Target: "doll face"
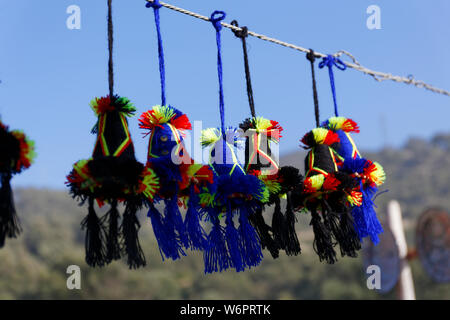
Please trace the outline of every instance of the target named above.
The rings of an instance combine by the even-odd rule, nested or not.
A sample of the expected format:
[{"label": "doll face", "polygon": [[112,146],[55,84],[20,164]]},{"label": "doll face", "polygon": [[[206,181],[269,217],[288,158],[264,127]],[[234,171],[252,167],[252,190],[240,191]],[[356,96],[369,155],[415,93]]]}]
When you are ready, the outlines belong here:
[{"label": "doll face", "polygon": [[179,133],[174,127],[169,124],[163,124],[163,125],[156,127],[152,132],[150,136],[149,148],[148,153],[148,158],[154,158],[165,157],[170,156],[174,154],[179,155],[182,148],[181,147],[182,139]]}]

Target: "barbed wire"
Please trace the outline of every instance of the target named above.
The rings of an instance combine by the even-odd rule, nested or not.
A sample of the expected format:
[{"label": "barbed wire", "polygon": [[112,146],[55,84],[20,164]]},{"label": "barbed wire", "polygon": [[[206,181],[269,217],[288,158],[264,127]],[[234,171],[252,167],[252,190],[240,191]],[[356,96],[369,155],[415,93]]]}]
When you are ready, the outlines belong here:
[{"label": "barbed wire", "polygon": [[[438,88],[419,80],[414,79],[412,75],[405,77],[377,71],[362,66],[352,54],[344,50],[341,50],[332,55],[338,57],[344,55],[350,58],[353,62],[343,61],[347,67],[354,69],[372,77],[379,82],[387,80],[413,85],[419,88],[423,88],[432,92],[448,96],[450,96],[450,92],[446,90]],[[305,48],[273,38],[248,30],[248,35],[289,48],[306,53],[310,52],[310,49]],[[164,7],[180,13],[206,21],[210,22],[210,18],[188,10],[160,1],[159,3]],[[221,25],[226,28],[236,31],[242,31],[242,29],[233,25],[227,23],[221,22]],[[328,55],[314,51],[315,56],[321,58],[325,57]],[[153,0],[145,0],[150,3],[153,3]]]}]

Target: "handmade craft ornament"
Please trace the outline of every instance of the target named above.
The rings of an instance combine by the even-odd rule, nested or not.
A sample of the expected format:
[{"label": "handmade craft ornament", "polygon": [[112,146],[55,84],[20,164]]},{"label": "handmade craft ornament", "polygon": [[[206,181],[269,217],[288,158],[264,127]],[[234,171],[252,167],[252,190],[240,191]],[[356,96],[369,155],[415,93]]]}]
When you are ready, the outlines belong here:
[{"label": "handmade craft ornament", "polygon": [[[210,273],[224,270],[231,267],[239,271],[258,265],[263,258],[260,240],[255,229],[250,223],[250,216],[268,200],[269,193],[265,185],[256,176],[247,175],[236,154],[236,147],[242,143],[241,136],[237,134],[237,129],[225,128],[225,119],[221,47],[221,37],[222,21],[226,15],[224,11],[213,11],[210,20],[216,32],[217,54],[217,66],[219,85],[219,106],[221,127],[202,130],[201,143],[204,148],[210,147],[210,165],[214,173],[214,183],[203,190],[200,194],[200,202],[203,207],[206,217],[213,225],[207,239],[207,246],[204,252],[205,272]],[[235,216],[239,222],[239,227],[235,228],[234,221]],[[221,218],[225,218],[226,227],[221,226]]]},{"label": "handmade craft ornament", "polygon": [[[116,96],[95,98],[90,105],[98,117],[98,121],[92,130],[97,136],[92,158],[75,163],[72,171],[67,178],[67,183],[74,198],[78,198],[84,203],[87,199],[89,206],[89,213],[82,223],[83,228],[86,229],[86,262],[91,266],[102,266],[120,258],[123,248],[127,255],[129,268],[136,268],[147,264],[138,240],[138,230],[140,225],[135,213],[147,202],[152,202],[153,197],[159,188],[159,179],[151,168],[146,167],[137,161],[134,154],[134,148],[129,131],[127,118],[135,113],[135,108],[127,98]],[[111,208],[102,218],[98,218],[94,208],[94,199],[101,206],[105,203],[109,203]],[[119,216],[118,205],[121,201],[125,204],[125,210],[121,227],[119,227]],[[121,247],[121,237],[123,237],[124,248]]]},{"label": "handmade craft ornament", "polygon": [[[205,272],[209,273],[225,270],[230,267],[240,271],[256,266],[260,263],[263,257],[261,250],[260,240],[255,229],[250,223],[250,217],[260,208],[261,204],[267,202],[269,194],[267,189],[263,182],[253,175],[247,175],[237,158],[235,149],[242,141],[236,130],[229,128],[223,136],[220,129],[206,129],[202,131],[201,141],[202,147],[210,147],[210,165],[214,173],[214,183],[201,191],[200,196],[200,202],[209,221],[213,224],[212,229],[208,236],[207,247],[204,252]],[[238,217],[239,225],[237,229],[234,224],[234,217]],[[221,218],[224,218],[226,226],[221,226]],[[225,143],[226,153],[221,152]]]},{"label": "handmade craft ornament", "polygon": [[[288,166],[279,168],[278,164],[272,156],[270,145],[272,143],[278,143],[281,136],[282,127],[277,122],[259,117],[255,117],[246,120],[239,126],[244,132],[245,142],[246,172],[256,176],[264,183],[269,192],[269,200],[266,204],[268,205],[275,204],[275,210],[272,219],[272,225],[271,227],[266,223],[262,214],[264,203],[251,217],[251,222],[257,231],[261,241],[262,249],[267,248],[274,259],[279,256],[279,250],[284,250],[287,255],[296,255],[300,253],[300,244],[298,240],[295,228],[296,219],[291,205],[290,192],[301,185],[302,179],[298,169]],[[281,211],[281,204],[280,197],[286,197],[288,201],[286,207],[286,216]]]},{"label": "handmade craft ornament", "polygon": [[28,139],[26,135],[21,131],[17,130],[10,131],[9,128],[0,121],[0,144],[2,148],[0,155],[0,177],[1,181],[0,196],[0,249],[4,246],[6,238],[16,238],[22,231],[19,218],[17,215],[14,203],[13,192],[10,183],[13,175],[21,173],[25,169],[29,168],[32,163],[35,156],[34,147],[34,142]]},{"label": "handmade craft ornament", "polygon": [[[253,117],[247,119],[238,126],[243,130],[243,135],[245,139],[245,172],[257,176],[266,186],[270,195],[276,194],[280,191],[281,187],[278,181],[278,164],[271,156],[270,142],[278,143],[281,136],[279,133],[282,129],[277,122],[265,119],[261,117]],[[265,221],[263,215],[263,206],[261,205],[254,214],[249,217],[252,225],[257,232],[261,242],[262,249],[268,249],[273,258],[278,258],[280,246],[273,238],[273,230]]]},{"label": "handmade craft ornament", "polygon": [[[160,179],[160,188],[156,196],[157,201],[163,200],[165,207],[164,216],[154,207],[150,208],[149,215],[160,250],[163,259],[168,258],[175,260],[186,254],[182,248],[189,248],[195,250],[203,250],[205,242],[205,234],[200,223],[200,218],[198,213],[199,201],[197,194],[201,186],[206,183],[212,183],[212,172],[209,167],[197,164],[191,159],[183,143],[183,138],[187,130],[191,130],[191,124],[187,116],[171,106],[161,106],[157,105],[140,116],[140,128],[148,130],[149,139],[148,148],[147,167],[152,168]],[[184,222],[178,205],[185,202],[188,198],[188,208]]]},{"label": "handmade craft ornament", "polygon": [[[161,4],[157,0],[146,4],[146,8],[153,8],[157,35],[159,64],[161,87],[161,104],[142,114],[140,118],[140,128],[148,130],[149,139],[147,161],[147,166],[155,170],[160,179],[161,187],[156,197],[157,202],[162,201],[165,205],[164,214],[160,213],[155,206],[151,206],[148,214],[151,219],[153,230],[158,243],[162,259],[169,258],[175,260],[186,254],[184,249],[203,250],[205,243],[205,233],[200,222],[199,209],[199,188],[208,183],[212,183],[212,172],[209,167],[197,164],[191,159],[183,143],[183,139],[187,130],[191,130],[191,124],[187,116],[177,109],[166,104],[165,81],[165,70],[164,55],[160,25],[160,18],[159,11]],[[187,210],[184,222],[183,221],[179,205],[187,206]]]},{"label": "handmade craft ornament", "polygon": [[[337,243],[340,247],[341,255],[356,256],[356,251],[361,248],[359,240],[353,226],[353,222],[350,212],[350,205],[348,201],[348,190],[354,190],[354,181],[350,176],[338,171],[337,156],[332,148],[338,148],[339,140],[338,134],[324,128],[316,128],[306,134],[301,141],[309,151],[305,160],[305,168],[306,172],[304,181],[303,192],[300,196],[301,202],[298,198],[296,203],[302,203],[305,208],[311,212],[312,218],[311,223],[315,235],[314,248],[320,259],[333,264],[336,260],[336,254],[333,247]],[[352,197],[359,197],[356,193]]]},{"label": "handmade craft ornament", "polygon": [[[67,177],[67,182],[72,196],[81,200],[81,204],[88,200],[88,214],[82,222],[82,227],[86,230],[85,247],[87,264],[91,266],[103,266],[121,258],[123,250],[127,256],[127,262],[130,268],[136,268],[146,265],[145,257],[143,253],[138,239],[139,221],[136,215],[138,210],[144,205],[152,206],[153,197],[159,188],[159,180],[153,170],[138,162],[135,157],[134,148],[129,131],[127,118],[133,115],[136,110],[129,99],[114,94],[112,0],[108,0],[107,32],[108,36],[108,77],[109,95],[101,98],[96,98],[91,102],[91,106],[98,118],[97,122],[92,131],[97,137],[93,153],[90,159],[78,161],[71,172]],[[100,219],[95,212],[94,205],[95,199],[100,207],[105,203],[110,203],[110,210]],[[120,216],[118,210],[118,203],[124,203],[125,207],[121,226],[119,226]]]},{"label": "handmade craft ornament", "polygon": [[379,234],[384,231],[377,217],[375,209],[373,199],[378,190],[378,187],[384,183],[385,179],[385,172],[380,164],[364,158],[362,158],[350,133],[354,132],[359,133],[359,126],[353,120],[343,117],[332,117],[323,123],[323,126],[337,133],[340,139],[340,146],[336,151],[344,160],[341,166],[341,170],[351,175],[358,180],[358,188],[362,193],[361,203],[357,205],[352,205],[352,214],[355,221],[355,228],[361,240],[366,237],[370,237],[371,241],[376,245],[379,241]]},{"label": "handmade craft ornament", "polygon": [[[245,140],[245,173],[257,176],[265,185],[269,193],[269,201],[267,205],[275,203],[275,210],[272,220],[272,227],[264,221],[263,210],[263,202],[253,214],[249,216],[251,223],[257,232],[263,249],[267,248],[274,259],[279,256],[279,250],[285,250],[288,255],[300,253],[300,248],[295,229],[295,216],[291,207],[289,192],[294,189],[296,184],[301,185],[302,178],[297,169],[292,167],[284,167],[280,169],[271,149],[271,144],[278,144],[281,135],[282,127],[275,121],[256,116],[255,105],[251,80],[246,41],[248,34],[248,27],[240,27],[237,21],[233,20],[231,24],[240,30],[232,30],[236,37],[240,39],[242,44],[247,94],[250,110],[252,116],[240,124]],[[286,218],[281,211],[280,196],[288,198]],[[291,178],[283,175],[283,174],[291,174]]]}]

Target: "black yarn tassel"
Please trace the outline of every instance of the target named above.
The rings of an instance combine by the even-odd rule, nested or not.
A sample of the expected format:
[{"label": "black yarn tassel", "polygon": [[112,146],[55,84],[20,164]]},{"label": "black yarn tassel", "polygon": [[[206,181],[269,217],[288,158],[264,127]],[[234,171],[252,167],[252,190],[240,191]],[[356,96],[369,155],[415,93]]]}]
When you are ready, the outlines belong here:
[{"label": "black yarn tassel", "polygon": [[272,219],[272,226],[273,238],[279,250],[280,249],[284,249],[286,241],[285,237],[287,233],[286,226],[286,221],[281,209],[280,199],[277,197],[275,201],[275,208]]},{"label": "black yarn tassel", "polygon": [[249,215],[249,220],[251,224],[255,229],[260,239],[260,242],[263,249],[267,249],[270,253],[274,259],[279,258],[279,250],[277,244],[272,237],[270,233],[271,227],[265,223],[264,218],[262,214],[262,209],[257,209],[254,213]]},{"label": "black yarn tassel", "polygon": [[16,238],[20,234],[22,230],[19,219],[16,213],[13,197],[13,193],[10,185],[11,175],[10,173],[1,174],[1,183],[2,183],[0,191],[0,249],[4,246],[6,238]]},{"label": "black yarn tassel", "polygon": [[119,241],[119,222],[118,224],[119,217],[119,213],[117,207],[117,200],[113,200],[111,204],[111,208],[102,219],[103,224],[108,226],[108,230],[106,238],[106,263],[108,264],[114,260],[119,260],[121,257],[121,251]]},{"label": "black yarn tassel", "polygon": [[330,264],[334,264],[337,260],[336,257],[336,253],[333,247],[332,237],[330,232],[322,221],[320,217],[315,208],[311,210],[312,217],[310,225],[314,226],[313,227],[314,237],[313,247],[315,251],[318,254],[320,261],[326,260],[325,261]]},{"label": "black yarn tassel", "polygon": [[348,211],[345,207],[339,206],[339,212],[335,212],[335,210],[332,210],[328,202],[324,200],[323,204],[327,211],[329,212],[325,215],[326,223],[331,231],[340,248],[341,256],[357,257],[356,251],[360,249],[361,245],[357,234],[354,228],[353,220]]},{"label": "black yarn tassel", "polygon": [[322,216],[326,227],[330,232],[331,236],[334,241],[333,240],[333,245],[336,245],[336,243],[340,243],[344,240],[344,236],[340,227],[339,222],[339,214],[333,211],[329,205],[327,201],[323,200],[322,203]]},{"label": "black yarn tassel", "polygon": [[127,263],[130,269],[136,269],[142,267],[146,265],[146,259],[140,244],[138,234],[141,225],[136,215],[138,208],[135,204],[129,203],[126,207],[123,217],[122,226],[122,232],[124,241],[125,251],[127,255]]},{"label": "black yarn tassel", "polygon": [[361,243],[359,239],[358,235],[354,227],[354,223],[353,219],[348,210],[341,214],[340,223],[340,227],[342,231],[345,241],[340,245],[341,249],[341,254],[342,256],[346,255],[350,257],[357,257],[357,251],[361,249]]},{"label": "black yarn tassel", "polygon": [[301,253],[300,243],[299,242],[295,228],[295,224],[297,220],[293,211],[290,197],[290,193],[288,191],[287,196],[286,219],[286,232],[287,230],[286,236],[285,251],[288,256],[297,255]]},{"label": "black yarn tassel", "polygon": [[94,208],[94,198],[89,197],[89,208],[88,214],[85,218],[81,223],[82,229],[86,229],[85,246],[85,259],[87,264],[92,267],[101,267],[105,265],[106,259],[106,254],[104,246],[105,235],[105,231],[102,225],[100,220],[96,214]]}]

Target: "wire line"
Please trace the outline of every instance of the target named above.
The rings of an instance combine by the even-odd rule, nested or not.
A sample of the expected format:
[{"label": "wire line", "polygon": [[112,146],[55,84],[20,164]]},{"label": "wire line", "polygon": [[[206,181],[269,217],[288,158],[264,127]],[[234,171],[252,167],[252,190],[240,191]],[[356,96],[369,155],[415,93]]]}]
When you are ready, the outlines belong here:
[{"label": "wire line", "polygon": [[[413,85],[419,88],[423,88],[432,92],[448,96],[450,97],[450,92],[446,90],[438,88],[419,80],[415,80],[413,76],[404,77],[372,70],[361,65],[352,54],[344,50],[340,50],[332,56],[339,57],[346,54],[353,62],[344,61],[346,66],[371,76],[377,81],[382,82],[380,81],[391,80],[397,82]],[[306,53],[310,52],[310,49],[305,48],[273,38],[248,30],[248,35],[289,48]],[[210,22],[210,18],[188,10],[160,1],[159,3],[163,6],[174,11],[206,21]],[[242,31],[242,29],[227,23],[221,22],[221,25],[226,28],[236,31]],[[328,55],[318,52],[314,52],[315,56],[319,58],[325,57]],[[153,0],[145,0],[148,2],[153,3]]]}]

